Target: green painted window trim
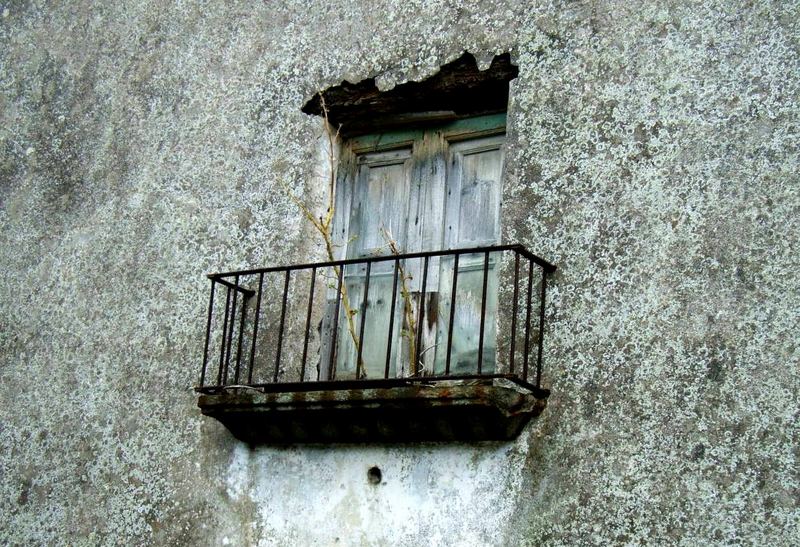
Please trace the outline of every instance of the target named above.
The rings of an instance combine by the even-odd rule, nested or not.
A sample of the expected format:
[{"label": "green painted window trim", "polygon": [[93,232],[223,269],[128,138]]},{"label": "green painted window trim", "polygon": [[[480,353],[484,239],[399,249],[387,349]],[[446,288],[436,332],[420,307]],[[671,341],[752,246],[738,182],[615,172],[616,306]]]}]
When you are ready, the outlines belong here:
[{"label": "green painted window trim", "polygon": [[505,133],[507,114],[501,113],[456,120],[437,125],[421,128],[376,133],[355,137],[348,140],[353,152],[358,153],[387,150],[412,146],[414,142],[421,139],[425,133],[436,132],[442,133],[446,140],[454,142],[465,139],[501,134]]}]

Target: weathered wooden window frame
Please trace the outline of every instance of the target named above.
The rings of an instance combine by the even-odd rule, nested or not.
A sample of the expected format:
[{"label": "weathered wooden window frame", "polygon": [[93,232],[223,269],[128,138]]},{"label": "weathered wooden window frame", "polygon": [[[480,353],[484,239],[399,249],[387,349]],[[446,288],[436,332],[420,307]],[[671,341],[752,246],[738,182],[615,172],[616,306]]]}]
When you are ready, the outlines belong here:
[{"label": "weathered wooden window frame", "polygon": [[[334,230],[334,244],[342,251],[341,258],[362,258],[386,249],[386,245],[375,245],[375,234],[370,234],[374,244],[365,249],[351,229],[357,217],[363,214],[360,205],[366,201],[362,166],[404,165],[407,188],[401,191],[404,208],[398,225],[402,226],[401,233],[391,233],[405,252],[475,247],[501,244],[501,213],[506,115],[502,113],[440,123],[430,122],[418,127],[353,137],[344,141],[340,147]],[[492,215],[493,221],[491,237],[476,240],[458,241],[460,201],[463,157],[493,149],[500,152]],[[355,373],[355,348],[344,332],[339,331],[339,348],[336,369],[340,378]],[[434,346],[443,329],[442,325],[434,324],[425,330],[426,347],[433,349],[419,365],[434,373],[444,366]],[[449,306],[449,300],[438,301],[435,296],[447,293],[446,287],[439,287],[439,259],[435,258],[428,269],[427,306]],[[395,358],[390,373],[405,376],[418,372],[402,368],[407,363],[402,344],[398,340],[393,351]],[[417,261],[408,270],[409,288],[415,299],[420,298],[421,263]],[[484,331],[494,341],[497,329],[494,312],[490,310],[490,318]],[[492,366],[496,360],[495,347],[485,346],[484,360]],[[458,271],[467,273],[470,268],[469,260],[463,258]],[[381,275],[373,270],[371,292],[375,292],[375,279]],[[351,271],[347,274],[353,279],[360,273]],[[489,293],[496,294],[495,279]],[[321,370],[329,369],[329,363],[322,363]],[[375,309],[370,308],[370,317],[376,317]],[[359,294],[353,294],[354,300],[360,302]],[[445,285],[449,276],[445,275],[442,280]],[[438,316],[449,317],[449,311]]]}]

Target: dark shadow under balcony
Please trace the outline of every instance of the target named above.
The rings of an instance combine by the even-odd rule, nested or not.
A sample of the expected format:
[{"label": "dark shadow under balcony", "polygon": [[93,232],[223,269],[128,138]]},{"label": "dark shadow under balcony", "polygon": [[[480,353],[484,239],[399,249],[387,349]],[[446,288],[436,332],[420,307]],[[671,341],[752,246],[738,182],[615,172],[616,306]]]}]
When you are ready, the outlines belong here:
[{"label": "dark shadow under balcony", "polygon": [[556,268],[517,245],[406,254],[212,274],[204,357],[198,390],[200,411],[221,421],[237,438],[253,444],[264,443],[476,440],[502,440],[516,437],[528,421],[544,409],[549,391],[541,387],[543,340],[547,278]]}]

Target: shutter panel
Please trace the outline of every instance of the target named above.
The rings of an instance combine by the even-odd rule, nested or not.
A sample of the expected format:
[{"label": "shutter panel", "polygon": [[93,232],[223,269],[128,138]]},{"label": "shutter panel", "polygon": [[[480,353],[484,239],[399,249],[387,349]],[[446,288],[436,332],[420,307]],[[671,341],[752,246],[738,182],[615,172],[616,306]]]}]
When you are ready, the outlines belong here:
[{"label": "shutter panel", "polygon": [[[468,248],[497,245],[500,239],[499,218],[503,156],[503,136],[497,136],[461,142],[452,145],[449,152],[445,217],[445,242],[448,248]],[[484,253],[460,256],[451,349],[450,374],[477,374],[484,272]],[[442,259],[440,283],[440,301],[438,319],[438,342],[434,369],[438,374],[446,370],[449,322],[452,306],[453,258]],[[487,278],[487,295],[482,372],[494,371],[496,356],[495,346],[496,334],[497,286],[496,257],[490,257]]]},{"label": "shutter panel", "polygon": [[[394,239],[401,250],[406,246],[411,173],[411,150],[404,150],[363,154],[358,156],[348,235],[347,253],[348,259],[391,254],[386,235]],[[361,317],[365,314],[362,356],[365,377],[378,378],[384,375],[390,317],[393,274],[393,261],[375,263],[371,266],[368,297],[365,304],[366,265],[352,265],[345,268],[345,281],[350,307],[357,313],[352,317],[357,340],[360,333]],[[348,327],[345,307],[340,311],[339,336],[339,348],[337,352],[337,378],[355,378],[357,360],[357,348]],[[400,306],[395,306],[394,333],[400,333]],[[395,339],[392,354],[397,357],[399,349]],[[394,358],[390,367],[390,376],[394,375]]]},{"label": "shutter panel", "polygon": [[[342,147],[337,168],[336,178],[336,192],[334,204],[335,210],[332,232],[333,253],[336,260],[346,258],[348,236],[350,229],[351,212],[353,207],[353,195],[357,173],[356,162],[356,156],[349,147]],[[317,286],[326,292],[326,301],[325,310],[320,328],[320,342],[318,368],[317,375],[320,380],[329,380],[330,362],[330,355],[333,337],[336,294],[335,274],[332,268],[318,272]]]},{"label": "shutter panel", "polygon": [[[440,131],[427,131],[414,147],[414,171],[412,187],[417,189],[417,196],[412,196],[409,217],[409,241],[406,252],[441,250],[444,246],[443,239],[445,202],[446,156],[447,143]],[[416,363],[411,363],[409,343],[402,344],[403,354],[401,360],[401,373],[407,375],[414,372],[429,374],[433,367],[435,355],[440,264],[440,257],[431,257],[428,261],[425,295],[421,293],[424,274],[424,259],[413,259],[408,262],[406,269],[411,278],[407,285],[413,296],[412,304],[415,327],[420,329],[418,312],[421,298],[424,306],[424,318],[422,322]]]},{"label": "shutter panel", "polygon": [[405,247],[410,184],[411,153],[409,149],[397,151],[366,154],[358,156],[358,172],[353,207],[351,213],[350,243],[348,257],[353,258],[389,254],[386,239],[382,230],[388,231],[401,249]]},{"label": "shutter panel", "polygon": [[496,245],[500,239],[499,219],[502,169],[504,156],[502,146],[504,138],[499,136],[456,143],[450,149],[449,168],[447,182],[446,226],[445,237],[448,248],[463,248]]}]

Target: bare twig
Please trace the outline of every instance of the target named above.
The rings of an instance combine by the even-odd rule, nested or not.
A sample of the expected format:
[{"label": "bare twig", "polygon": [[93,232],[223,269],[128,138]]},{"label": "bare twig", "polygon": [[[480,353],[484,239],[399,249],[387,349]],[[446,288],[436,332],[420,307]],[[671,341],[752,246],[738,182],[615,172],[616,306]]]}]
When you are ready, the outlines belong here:
[{"label": "bare twig", "polygon": [[[309,207],[292,193],[289,187],[282,181],[280,182],[285,192],[322,238],[325,246],[326,257],[330,261],[335,261],[335,245],[333,241],[333,226],[335,214],[336,175],[337,162],[335,149],[339,138],[339,128],[334,131],[329,121],[328,111],[322,92],[319,92],[320,102],[324,120],[324,126],[328,144],[327,148],[328,172],[328,200],[325,215],[315,215]],[[358,312],[351,307],[346,283],[342,283],[340,292],[341,300],[346,318],[348,332],[353,342],[357,356],[359,352],[359,341],[356,332],[354,317]],[[344,274],[343,269],[335,265],[333,269],[338,280]],[[358,368],[363,371],[363,361]]]},{"label": "bare twig", "polygon": [[[418,360],[416,342],[417,321],[413,309],[413,296],[408,286],[408,281],[412,280],[412,276],[406,274],[404,267],[398,261],[399,276],[401,280],[401,297],[403,301],[403,307],[404,325],[401,331],[401,336],[407,339],[409,351],[409,372],[413,377],[417,374],[419,365]],[[396,241],[385,227],[381,227],[382,234],[392,254],[398,256],[402,254],[400,249]],[[424,294],[419,297],[424,298]]]}]

